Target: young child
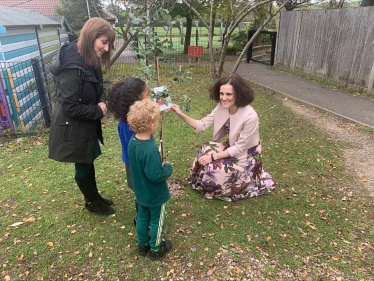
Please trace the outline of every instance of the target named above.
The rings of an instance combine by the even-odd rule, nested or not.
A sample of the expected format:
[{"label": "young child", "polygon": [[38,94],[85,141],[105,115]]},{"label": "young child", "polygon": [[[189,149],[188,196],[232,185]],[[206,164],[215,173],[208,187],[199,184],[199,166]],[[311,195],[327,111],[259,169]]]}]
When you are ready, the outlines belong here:
[{"label": "young child", "polygon": [[[127,150],[129,141],[133,133],[128,126],[127,117],[130,108],[136,101],[150,98],[149,93],[150,87],[142,80],[134,77],[130,77],[123,81],[119,82],[114,85],[109,94],[108,103],[108,110],[114,114],[114,117],[120,121],[118,125],[118,132],[122,147],[122,160],[124,161],[125,165],[126,174],[128,187],[132,190],[134,190],[132,180],[130,168],[130,163]],[[136,214],[138,211],[138,206],[136,200],[135,201]],[[134,225],[136,225],[136,215],[134,221]]]},{"label": "young child", "polygon": [[[165,203],[169,200],[170,196],[169,189],[166,180],[172,173],[172,165],[166,162],[162,163],[159,150],[152,136],[157,130],[160,117],[160,110],[158,104],[148,99],[135,102],[130,108],[127,118],[130,128],[135,133],[130,140],[128,147],[130,166],[134,187],[135,194],[138,205],[138,213],[136,229],[138,241],[138,255],[145,256],[149,252],[149,256],[150,260],[154,261],[159,259],[172,249],[172,242],[169,240],[161,241],[161,235],[163,228],[165,216]],[[150,224],[150,238],[148,232],[148,227]]]}]

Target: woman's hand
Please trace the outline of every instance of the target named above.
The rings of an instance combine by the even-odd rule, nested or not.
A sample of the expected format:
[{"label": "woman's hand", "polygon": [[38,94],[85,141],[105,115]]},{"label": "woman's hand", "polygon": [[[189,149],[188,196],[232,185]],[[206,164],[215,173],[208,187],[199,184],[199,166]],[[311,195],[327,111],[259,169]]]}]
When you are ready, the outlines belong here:
[{"label": "woman's hand", "polygon": [[177,104],[172,104],[170,109],[176,113],[178,115],[179,115],[183,114],[182,110],[180,108]]},{"label": "woman's hand", "polygon": [[172,104],[171,106],[171,110],[173,111],[190,126],[194,128],[196,128],[197,124],[197,121],[194,119],[190,117],[184,113],[182,111],[178,105],[176,104]]},{"label": "woman's hand", "polygon": [[98,105],[101,109],[103,113],[104,116],[108,115],[107,114],[107,105],[103,102],[99,102]]},{"label": "woman's hand", "polygon": [[198,160],[198,161],[201,165],[205,165],[210,163],[212,162],[212,158],[211,155],[205,155],[201,156]]}]

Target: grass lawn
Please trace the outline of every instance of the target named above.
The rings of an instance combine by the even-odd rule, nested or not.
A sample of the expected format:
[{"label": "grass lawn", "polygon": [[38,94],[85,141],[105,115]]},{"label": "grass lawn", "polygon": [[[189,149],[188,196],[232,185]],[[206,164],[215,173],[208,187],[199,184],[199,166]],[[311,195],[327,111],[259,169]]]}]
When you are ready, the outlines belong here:
[{"label": "grass lawn", "polygon": [[[373,222],[373,209],[368,207],[365,197],[348,196],[343,200],[345,183],[353,181],[353,176],[344,172],[344,161],[340,148],[346,144],[333,142],[327,135],[316,129],[307,121],[296,116],[274,96],[261,88],[254,86],[256,97],[253,106],[259,114],[264,166],[278,184],[271,194],[232,203],[205,200],[197,193],[191,190],[187,183],[190,166],[197,150],[202,143],[211,139],[212,130],[197,134],[172,113],[163,113],[164,125],[164,142],[167,161],[173,163],[174,170],[172,179],[184,186],[184,191],[171,199],[168,203],[164,238],[173,240],[173,250],[160,262],[153,262],[137,255],[136,232],[133,225],[135,210],[132,193],[127,187],[119,140],[117,134],[117,121],[110,116],[103,119],[105,144],[102,148],[103,153],[95,163],[98,187],[102,194],[116,202],[116,214],[108,217],[99,216],[88,212],[84,207],[84,201],[74,181],[74,164],[56,162],[48,159],[48,132],[37,135],[0,143],[0,224],[2,228],[0,239],[1,250],[2,280],[193,280],[228,280],[245,280],[246,272],[238,270],[232,263],[249,263],[250,257],[267,262],[261,273],[271,281],[282,270],[288,269],[307,268],[313,277],[314,267],[310,264],[321,264],[318,270],[327,272],[333,269],[341,271],[348,280],[374,280],[373,244],[374,239]],[[182,95],[189,95],[193,109],[189,114],[195,118],[201,118],[211,111],[214,105],[208,98],[207,91],[211,78],[207,69],[192,67],[192,78],[178,85],[172,82],[173,77],[163,68],[160,85],[167,85],[175,103],[182,104]],[[123,66],[116,64],[111,78],[136,72],[135,67]],[[220,271],[217,260],[226,252],[231,262],[225,271]]]}]

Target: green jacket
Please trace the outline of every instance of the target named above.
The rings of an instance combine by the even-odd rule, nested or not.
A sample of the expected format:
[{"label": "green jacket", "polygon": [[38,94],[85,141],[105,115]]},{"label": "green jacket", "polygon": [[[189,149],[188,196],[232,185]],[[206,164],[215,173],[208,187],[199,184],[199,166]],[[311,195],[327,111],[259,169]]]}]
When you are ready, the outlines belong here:
[{"label": "green jacket", "polygon": [[130,162],[130,166],[132,179],[137,203],[143,206],[150,207],[155,207],[160,206],[169,200],[170,196],[169,189],[166,180],[172,173],[172,166],[170,163],[162,164],[160,154],[157,145],[153,139],[147,140],[137,140],[133,134],[129,142],[128,149]]},{"label": "green jacket", "polygon": [[83,163],[93,163],[95,135],[97,135],[99,140],[103,143],[101,124],[100,120],[103,116],[103,113],[97,102],[103,101],[103,76],[100,68],[94,70],[89,68],[80,55],[77,50],[76,42],[62,46],[58,53],[52,62],[51,71],[56,78],[56,98],[54,106],[50,130],[49,147],[49,158],[62,162]]}]

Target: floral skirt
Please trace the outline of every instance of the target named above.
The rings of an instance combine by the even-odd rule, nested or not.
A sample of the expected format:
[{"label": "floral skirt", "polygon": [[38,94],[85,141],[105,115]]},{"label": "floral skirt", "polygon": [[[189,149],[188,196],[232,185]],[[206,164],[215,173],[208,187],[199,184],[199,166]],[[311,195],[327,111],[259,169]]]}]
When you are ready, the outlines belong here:
[{"label": "floral skirt", "polygon": [[275,186],[271,176],[262,169],[261,152],[261,144],[248,149],[247,153],[238,157],[231,157],[217,160],[205,165],[200,165],[198,159],[205,154],[217,153],[226,150],[229,146],[225,143],[210,142],[203,145],[199,150],[194,160],[191,171],[190,180],[191,187],[201,193],[205,199],[218,199],[230,202],[269,193]]}]

